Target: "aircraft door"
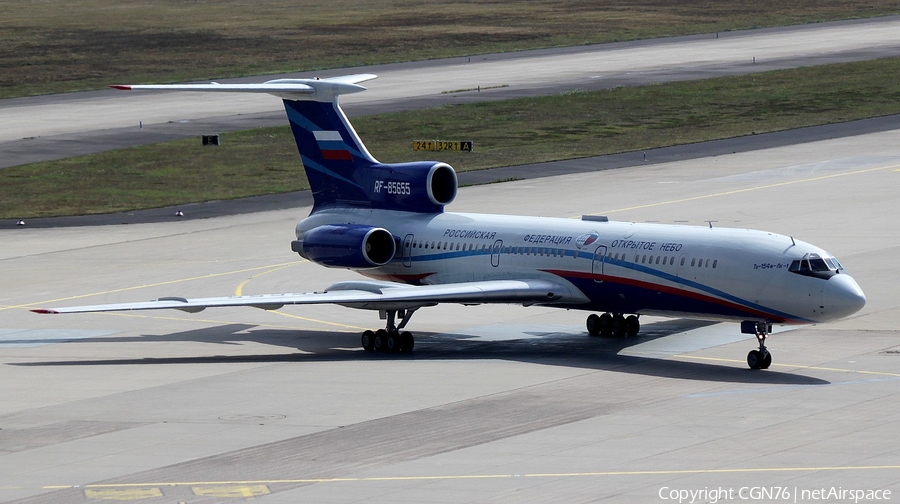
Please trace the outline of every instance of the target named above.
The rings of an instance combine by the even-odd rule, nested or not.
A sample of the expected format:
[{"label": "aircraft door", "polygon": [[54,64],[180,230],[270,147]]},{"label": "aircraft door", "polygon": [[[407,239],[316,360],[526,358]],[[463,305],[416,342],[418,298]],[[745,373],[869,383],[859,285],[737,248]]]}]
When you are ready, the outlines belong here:
[{"label": "aircraft door", "polygon": [[601,244],[595,251],[592,262],[592,276],[595,282],[603,282],[605,259],[607,252],[607,247]]},{"label": "aircraft door", "polygon": [[502,240],[496,240],[493,245],[491,251],[491,265],[498,268],[500,259],[500,255],[502,248],[502,244],[503,244]]},{"label": "aircraft door", "polygon": [[407,234],[405,238],[403,243],[402,258],[403,265],[406,267],[411,267],[412,246],[414,239],[414,234]]},{"label": "aircraft door", "polygon": [[687,254],[682,254],[678,257],[678,261],[676,265],[676,276],[679,278],[684,278],[686,277],[690,267],[690,262]]}]

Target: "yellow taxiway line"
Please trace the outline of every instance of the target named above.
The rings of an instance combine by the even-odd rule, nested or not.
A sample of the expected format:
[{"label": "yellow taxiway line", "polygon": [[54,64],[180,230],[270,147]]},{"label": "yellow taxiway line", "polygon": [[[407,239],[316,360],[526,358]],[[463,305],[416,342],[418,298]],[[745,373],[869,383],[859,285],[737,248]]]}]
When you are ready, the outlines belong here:
[{"label": "yellow taxiway line", "polygon": [[591,477],[692,475],[705,474],[741,474],[764,473],[862,471],[887,470],[900,470],[900,465],[883,465],[851,466],[819,466],[695,469],[630,470],[545,473],[501,474],[481,474],[459,475],[350,477],[334,478],[309,478],[257,480],[211,481],[156,482],[107,484],[67,485],[49,485],[41,489],[60,489],[81,488],[88,489],[111,488],[162,487],[249,485],[305,484],[318,483],[361,482],[474,480],[524,478],[556,478]]},{"label": "yellow taxiway line", "polygon": [[878,171],[897,170],[900,165],[891,165],[854,171],[783,182],[709,194],[679,199],[609,210],[588,214],[586,215],[603,215],[611,213],[643,209],[673,204],[695,201],[699,200],[744,193],[774,188],[841,177],[868,173]]}]

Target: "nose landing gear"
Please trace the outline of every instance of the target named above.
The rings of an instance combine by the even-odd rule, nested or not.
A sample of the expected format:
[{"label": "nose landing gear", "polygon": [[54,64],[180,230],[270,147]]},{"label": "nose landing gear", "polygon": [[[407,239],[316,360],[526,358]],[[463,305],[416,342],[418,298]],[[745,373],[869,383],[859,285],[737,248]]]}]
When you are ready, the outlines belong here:
[{"label": "nose landing gear", "polygon": [[759,349],[750,351],[747,356],[747,363],[751,369],[768,369],[772,362],[772,356],[765,346],[765,341],[772,328],[771,323],[763,322],[758,322],[746,321],[741,324],[742,333],[751,333],[755,334],[759,343]]},{"label": "nose landing gear", "polygon": [[[375,331],[367,330],[362,333],[361,338],[361,345],[365,351],[393,352],[411,352],[414,347],[414,337],[409,331],[401,331],[408,322],[415,310],[414,308],[407,310],[386,310],[386,328]],[[395,325],[395,321],[398,314],[401,319],[400,325]]]}]

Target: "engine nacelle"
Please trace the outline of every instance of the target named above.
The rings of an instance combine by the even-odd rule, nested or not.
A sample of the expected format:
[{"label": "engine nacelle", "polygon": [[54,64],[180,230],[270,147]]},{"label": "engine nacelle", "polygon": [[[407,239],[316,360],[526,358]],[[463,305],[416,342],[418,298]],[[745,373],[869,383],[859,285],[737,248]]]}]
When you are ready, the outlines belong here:
[{"label": "engine nacelle", "polygon": [[368,202],[375,207],[386,209],[419,212],[442,212],[444,206],[452,202],[457,194],[458,180],[455,172],[449,164],[437,162],[414,162],[410,163],[384,164],[374,165],[357,173],[361,183],[366,189]]},{"label": "engine nacelle", "polygon": [[341,225],[322,225],[309,230],[302,238],[292,242],[292,249],[309,260],[328,267],[363,269],[385,265],[393,259],[396,251],[396,243],[392,234],[386,229],[357,224],[345,224]]}]

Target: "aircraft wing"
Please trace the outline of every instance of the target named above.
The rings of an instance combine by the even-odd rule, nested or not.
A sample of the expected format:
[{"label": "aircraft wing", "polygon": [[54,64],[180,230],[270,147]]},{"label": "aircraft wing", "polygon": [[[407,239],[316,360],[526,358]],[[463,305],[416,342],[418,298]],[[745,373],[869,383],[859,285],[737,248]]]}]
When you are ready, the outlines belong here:
[{"label": "aircraft wing", "polygon": [[30,310],[36,313],[49,314],[166,309],[175,309],[195,313],[210,307],[249,306],[267,310],[275,310],[287,305],[316,304],[335,304],[355,308],[379,310],[409,309],[445,303],[476,304],[491,303],[520,304],[541,304],[580,301],[584,298],[580,292],[574,293],[566,285],[545,280],[531,279],[527,280],[500,280],[416,286],[390,282],[366,281],[351,281],[335,283],[323,292],[274,294],[189,299],[178,297],[165,297],[152,301],[128,303],[36,309]]}]

